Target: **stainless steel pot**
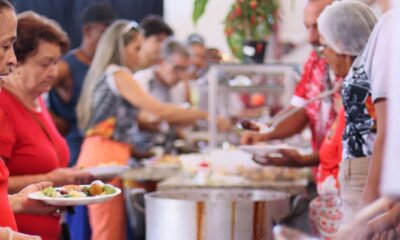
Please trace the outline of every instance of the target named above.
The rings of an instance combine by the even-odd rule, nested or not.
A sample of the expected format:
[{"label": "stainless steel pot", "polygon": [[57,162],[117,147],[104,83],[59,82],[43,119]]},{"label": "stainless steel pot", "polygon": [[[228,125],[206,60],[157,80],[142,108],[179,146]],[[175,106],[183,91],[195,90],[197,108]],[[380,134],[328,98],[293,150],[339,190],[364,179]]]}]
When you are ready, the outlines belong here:
[{"label": "stainless steel pot", "polygon": [[289,212],[290,205],[289,196],[285,193],[263,190],[221,189],[191,189],[187,190],[165,191],[150,193],[145,196],[146,212],[146,240],[204,240],[267,240],[272,239],[272,226],[273,220],[277,220],[286,216]]}]

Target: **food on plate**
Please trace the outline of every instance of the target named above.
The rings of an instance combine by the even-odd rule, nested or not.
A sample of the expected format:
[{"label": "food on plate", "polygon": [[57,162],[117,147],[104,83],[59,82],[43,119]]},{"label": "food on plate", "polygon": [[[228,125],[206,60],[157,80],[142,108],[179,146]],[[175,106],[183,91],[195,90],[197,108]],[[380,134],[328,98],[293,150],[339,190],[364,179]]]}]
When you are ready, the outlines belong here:
[{"label": "food on plate", "polygon": [[92,196],[101,195],[99,194],[103,193],[104,189],[104,183],[101,181],[97,180],[93,182],[92,183],[88,190],[88,193]]},{"label": "food on plate", "polygon": [[97,196],[102,195],[107,195],[116,193],[117,191],[111,184],[105,184],[101,181],[97,180],[90,185],[66,185],[59,188],[49,187],[42,190],[42,194],[47,197],[54,198],[81,198]]}]

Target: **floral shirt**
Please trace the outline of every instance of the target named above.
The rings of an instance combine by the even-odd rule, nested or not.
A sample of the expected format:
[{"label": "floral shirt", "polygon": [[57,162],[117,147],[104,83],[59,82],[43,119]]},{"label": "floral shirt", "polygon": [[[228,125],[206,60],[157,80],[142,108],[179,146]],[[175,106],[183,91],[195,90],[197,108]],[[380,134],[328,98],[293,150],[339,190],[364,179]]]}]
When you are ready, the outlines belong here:
[{"label": "floral shirt", "polygon": [[[313,50],[304,68],[302,78],[296,87],[294,95],[291,101],[291,105],[298,107],[303,107],[307,101],[317,96],[323,92],[329,90],[330,86],[330,82],[328,72],[328,66],[327,61],[319,57],[317,53]],[[329,98],[320,99],[308,104],[305,109],[312,133],[312,144],[313,150],[317,151],[320,147],[322,142],[324,139],[327,132],[331,127],[335,118],[335,114],[332,102],[332,98],[328,97]]]}]

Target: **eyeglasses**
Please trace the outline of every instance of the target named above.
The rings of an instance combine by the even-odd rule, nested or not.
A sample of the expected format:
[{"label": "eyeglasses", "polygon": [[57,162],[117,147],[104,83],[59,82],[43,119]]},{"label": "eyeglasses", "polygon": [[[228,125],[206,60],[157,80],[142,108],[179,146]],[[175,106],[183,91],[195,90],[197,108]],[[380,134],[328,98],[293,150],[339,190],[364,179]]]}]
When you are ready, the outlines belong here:
[{"label": "eyeglasses", "polygon": [[184,65],[177,65],[171,64],[172,67],[174,71],[179,72],[186,72],[188,70],[188,66]]},{"label": "eyeglasses", "polygon": [[138,23],[135,21],[130,21],[123,29],[121,32],[122,35],[124,35],[131,31],[133,29],[137,31],[140,31],[140,27]]}]

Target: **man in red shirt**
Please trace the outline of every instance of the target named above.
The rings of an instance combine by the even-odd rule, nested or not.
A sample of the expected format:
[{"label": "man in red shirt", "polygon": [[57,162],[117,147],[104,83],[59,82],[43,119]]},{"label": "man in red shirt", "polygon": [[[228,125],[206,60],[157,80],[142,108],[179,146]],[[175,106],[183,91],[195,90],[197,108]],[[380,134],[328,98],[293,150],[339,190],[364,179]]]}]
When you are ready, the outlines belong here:
[{"label": "man in red shirt", "polygon": [[[318,55],[316,50],[319,45],[319,33],[317,27],[317,21],[318,17],[325,7],[330,4],[333,0],[309,0],[305,8],[304,15],[304,20],[308,34],[308,42],[312,45],[314,49],[311,53],[306,64],[305,64],[302,77],[296,88],[289,107],[281,112],[276,119],[282,119],[274,125],[276,125],[273,131],[265,134],[250,132],[245,132],[242,137],[241,144],[253,144],[257,142],[286,138],[302,131],[309,124],[312,134],[312,142],[313,154],[304,156],[293,150],[282,150],[283,157],[267,157],[257,158],[258,162],[262,164],[297,167],[316,166],[319,164],[319,156],[318,151],[327,131],[329,130],[335,118],[335,114],[333,109],[332,98],[329,97],[320,99],[308,104],[307,101],[332,88],[328,72],[328,65],[326,61]],[[303,107],[305,107],[295,113],[283,118],[279,117],[292,110]]]}]

